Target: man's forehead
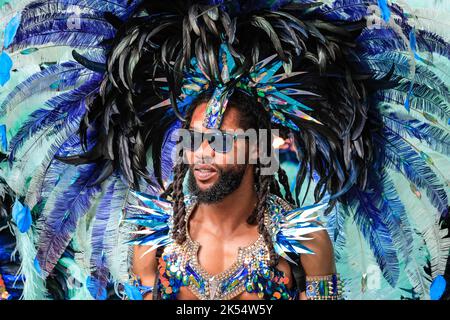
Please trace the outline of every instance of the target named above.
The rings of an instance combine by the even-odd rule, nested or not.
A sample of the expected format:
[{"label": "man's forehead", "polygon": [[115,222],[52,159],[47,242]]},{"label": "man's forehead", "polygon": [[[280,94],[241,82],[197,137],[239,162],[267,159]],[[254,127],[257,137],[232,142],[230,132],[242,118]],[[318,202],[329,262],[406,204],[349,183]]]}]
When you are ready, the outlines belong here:
[{"label": "man's forehead", "polygon": [[[232,107],[228,107],[224,115],[221,125],[219,129],[222,131],[240,129],[240,123],[239,119],[240,115],[237,109]],[[199,131],[206,132],[214,130],[203,126],[207,106],[207,102],[199,104],[195,109],[190,123],[190,128]]]}]

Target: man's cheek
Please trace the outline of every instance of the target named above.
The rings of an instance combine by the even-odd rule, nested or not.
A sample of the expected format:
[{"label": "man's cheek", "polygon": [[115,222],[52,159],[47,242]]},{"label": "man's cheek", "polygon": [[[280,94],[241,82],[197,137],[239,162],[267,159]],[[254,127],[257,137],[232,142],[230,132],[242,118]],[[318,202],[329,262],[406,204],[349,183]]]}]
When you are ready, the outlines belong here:
[{"label": "man's cheek", "polygon": [[194,164],[194,153],[189,151],[185,151],[185,155],[183,161],[188,164]]},{"label": "man's cheek", "polygon": [[258,154],[258,149],[256,145],[257,144],[252,144],[249,146],[248,157],[248,163],[251,164],[257,164]]},{"label": "man's cheek", "polygon": [[249,154],[249,150],[247,145],[245,141],[241,140],[236,143],[236,147],[234,150],[234,158],[233,163],[237,164],[238,165],[243,165],[248,163]]},{"label": "man's cheek", "polygon": [[214,157],[214,164],[220,166],[224,166],[234,163],[229,161],[232,161],[232,157],[228,157],[230,153],[216,153]]},{"label": "man's cheek", "polygon": [[[225,153],[217,153],[215,154],[214,163],[218,165],[225,166],[232,166],[239,163],[237,160],[237,154],[236,150],[233,151]],[[244,162],[245,160],[245,154],[244,156]]]}]

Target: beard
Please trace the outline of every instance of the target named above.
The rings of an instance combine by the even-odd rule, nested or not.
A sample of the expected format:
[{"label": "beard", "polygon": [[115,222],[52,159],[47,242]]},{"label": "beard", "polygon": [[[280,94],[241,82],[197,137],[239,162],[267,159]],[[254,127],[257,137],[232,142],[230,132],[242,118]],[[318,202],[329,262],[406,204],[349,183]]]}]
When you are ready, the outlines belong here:
[{"label": "beard", "polygon": [[189,170],[188,183],[188,189],[191,195],[195,196],[197,201],[200,203],[205,203],[207,204],[219,202],[234,191],[239,187],[241,183],[246,169],[246,165],[238,165],[226,170],[217,168],[219,176],[218,180],[210,187],[204,190],[201,190],[196,182],[192,167],[191,166]]}]

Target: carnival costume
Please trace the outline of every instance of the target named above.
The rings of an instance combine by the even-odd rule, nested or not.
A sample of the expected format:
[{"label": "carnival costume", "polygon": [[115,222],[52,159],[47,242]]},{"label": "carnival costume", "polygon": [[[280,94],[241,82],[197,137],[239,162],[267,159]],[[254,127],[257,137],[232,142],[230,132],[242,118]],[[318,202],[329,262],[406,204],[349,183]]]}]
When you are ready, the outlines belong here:
[{"label": "carnival costume", "polygon": [[[147,250],[152,251],[161,246],[165,247],[158,264],[159,275],[155,287],[143,286],[136,276],[133,283],[139,288],[142,295],[156,291],[154,296],[166,299],[176,299],[178,293],[181,286],[188,286],[199,299],[232,299],[244,291],[257,293],[260,298],[267,299],[299,299],[300,286],[296,283],[289,289],[287,285],[290,280],[285,273],[269,265],[269,253],[261,234],[255,242],[247,246],[239,248],[237,258],[231,267],[216,275],[210,275],[199,263],[197,257],[200,244],[192,239],[187,229],[187,240],[181,246],[171,240],[172,222],[172,203],[139,192],[136,197],[142,201],[143,206],[135,206],[145,214],[129,217],[128,221],[147,228],[138,233],[143,236],[133,241],[134,244],[152,246]],[[285,201],[272,194],[265,215],[265,224],[270,226],[274,243],[280,255],[295,264],[287,253],[308,254],[313,252],[301,244],[299,240],[308,240],[307,235],[322,229],[317,223],[317,211],[326,207],[326,203],[308,208],[294,209]],[[308,298],[337,299],[341,297],[341,286],[338,275],[331,275],[327,277],[307,278],[305,290]],[[186,201],[188,207],[187,214],[185,218],[187,222],[195,206],[195,198],[189,197]]]},{"label": "carnival costume", "polygon": [[[261,236],[248,251],[244,247],[233,268],[216,278],[206,273],[194,260],[198,244],[188,236],[185,245],[171,242],[171,201],[159,197],[173,179],[172,153],[177,143],[168,138],[185,123],[186,111],[206,92],[210,92],[204,126],[218,130],[230,99],[236,91],[244,92],[271,116],[271,124],[293,143],[297,164],[291,189],[295,199],[289,208],[284,206],[283,193],[269,195],[266,222],[276,253],[297,263],[300,254],[312,254],[307,247],[307,234],[321,229],[316,220],[322,220],[335,247],[337,269],[344,284],[342,290],[337,275],[319,279],[309,278],[305,288],[308,298],[385,299],[437,299],[443,296],[449,274],[448,199],[449,184],[450,122],[448,76],[450,52],[444,2],[422,4],[443,9],[436,17],[424,8],[410,7],[405,3],[383,0],[346,0],[324,1],[300,0],[194,1],[94,0],[17,0],[13,2],[0,1],[0,25],[3,47],[0,58],[0,295],[6,298],[45,299],[140,299],[151,291],[166,299],[174,299],[181,286],[189,286],[199,299],[229,299],[246,290],[266,299],[297,299],[299,288],[287,289],[284,275],[267,265],[267,247]],[[164,248],[159,265],[158,286],[146,288],[130,277],[130,247],[135,243]],[[186,197],[187,208],[196,200]]]}]

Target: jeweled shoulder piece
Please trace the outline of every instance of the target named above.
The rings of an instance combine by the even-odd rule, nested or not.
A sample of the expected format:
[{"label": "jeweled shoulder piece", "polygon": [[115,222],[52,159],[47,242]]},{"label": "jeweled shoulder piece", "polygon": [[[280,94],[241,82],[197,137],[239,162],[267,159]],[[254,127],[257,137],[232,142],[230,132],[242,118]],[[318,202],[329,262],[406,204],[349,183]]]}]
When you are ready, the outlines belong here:
[{"label": "jeweled shoulder piece", "polygon": [[272,194],[269,199],[269,203],[271,216],[269,228],[276,252],[290,262],[297,264],[297,262],[292,260],[286,253],[292,253],[296,255],[303,254],[312,254],[314,253],[301,242],[312,239],[307,236],[311,233],[326,229],[319,224],[318,217],[318,213],[327,207],[327,203],[322,203],[300,208],[294,208],[282,199]]},{"label": "jeweled shoulder piece", "polygon": [[126,217],[125,221],[132,223],[140,227],[140,230],[132,232],[139,236],[129,242],[130,244],[139,245],[147,245],[151,246],[147,253],[161,246],[165,246],[171,242],[170,232],[172,221],[172,206],[171,202],[159,197],[139,192],[134,191],[130,192],[140,201],[142,205],[133,205],[132,208],[140,210],[143,214],[134,214]]},{"label": "jeweled shoulder piece", "polygon": [[[139,214],[133,214],[126,217],[125,221],[139,226],[140,230],[132,232],[138,236],[129,242],[129,244],[151,246],[149,250],[145,253],[155,250],[159,247],[168,245],[173,242],[171,235],[172,227],[173,223],[172,219],[173,213],[173,203],[163,198],[140,192],[135,191],[131,191],[131,194],[139,200],[140,204],[138,205],[132,205],[131,208],[137,209],[143,213]],[[185,198],[185,202],[187,206],[193,201],[193,197],[187,196]]]}]

